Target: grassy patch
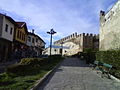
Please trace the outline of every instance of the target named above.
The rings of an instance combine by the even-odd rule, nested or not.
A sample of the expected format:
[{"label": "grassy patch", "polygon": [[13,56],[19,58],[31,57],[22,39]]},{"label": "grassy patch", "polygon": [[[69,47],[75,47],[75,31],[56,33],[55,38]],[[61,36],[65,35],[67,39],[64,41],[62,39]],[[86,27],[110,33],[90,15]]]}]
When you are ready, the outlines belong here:
[{"label": "grassy patch", "polygon": [[[6,73],[1,74],[0,77],[0,90],[28,90],[35,84],[36,80],[40,79],[41,78],[49,71],[61,61],[62,59],[61,57],[57,57],[53,56],[55,57],[48,58],[48,60],[44,62],[44,61],[42,58],[44,65],[42,64],[38,64],[38,62],[36,67],[36,61],[34,65],[33,62],[34,64],[33,58],[32,61],[33,63],[29,62],[31,63],[31,64],[24,67],[24,66],[22,67],[21,65],[24,65],[22,64],[19,65],[21,66],[15,66],[17,65],[13,66],[10,66]],[[41,60],[40,63],[42,63]],[[22,71],[23,69],[23,73]]]}]

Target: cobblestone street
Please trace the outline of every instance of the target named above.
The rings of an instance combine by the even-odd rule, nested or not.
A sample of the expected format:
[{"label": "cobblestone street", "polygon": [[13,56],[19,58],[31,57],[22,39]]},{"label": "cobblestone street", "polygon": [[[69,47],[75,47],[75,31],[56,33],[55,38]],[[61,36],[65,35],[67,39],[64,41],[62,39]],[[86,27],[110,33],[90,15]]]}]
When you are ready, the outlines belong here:
[{"label": "cobblestone street", "polygon": [[117,82],[110,79],[104,78],[106,77],[102,78],[101,79],[100,74],[97,74],[95,70],[92,70],[89,66],[88,68],[88,64],[87,66],[84,61],[81,61],[76,58],[68,58],[64,60],[59,68],[55,71],[54,75],[50,76],[50,78],[43,83],[42,86],[39,87],[38,90],[120,90],[120,83]]}]

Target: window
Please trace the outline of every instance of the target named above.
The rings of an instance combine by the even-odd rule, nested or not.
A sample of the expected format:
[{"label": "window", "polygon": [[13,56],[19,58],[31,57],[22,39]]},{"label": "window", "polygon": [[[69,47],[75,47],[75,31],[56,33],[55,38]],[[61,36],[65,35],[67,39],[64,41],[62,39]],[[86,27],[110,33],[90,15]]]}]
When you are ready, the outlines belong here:
[{"label": "window", "polygon": [[10,33],[11,35],[13,31],[13,28],[11,26]]},{"label": "window", "polygon": [[7,33],[8,31],[8,25],[6,23],[5,30]]},{"label": "window", "polygon": [[22,39],[24,42],[24,33],[22,33]]},{"label": "window", "polygon": [[22,32],[22,41],[24,36]]},{"label": "window", "polygon": [[31,42],[31,37],[28,37],[28,41]]},{"label": "window", "polygon": [[24,42],[24,33],[22,39]]},{"label": "window", "polygon": [[19,37],[21,40],[21,31],[19,31]]},{"label": "window", "polygon": [[34,43],[34,38],[32,38],[32,43]]},{"label": "window", "polygon": [[58,50],[54,49],[55,52]]},{"label": "window", "polygon": [[17,33],[17,38],[19,38],[19,29]]},{"label": "window", "polygon": [[25,33],[24,35],[24,42],[25,40]]},{"label": "window", "polygon": [[59,53],[62,55],[62,49],[60,49]]},{"label": "window", "polygon": [[65,52],[66,53],[67,53],[66,49]]},{"label": "window", "polygon": [[36,38],[36,42],[38,42],[38,38]]}]

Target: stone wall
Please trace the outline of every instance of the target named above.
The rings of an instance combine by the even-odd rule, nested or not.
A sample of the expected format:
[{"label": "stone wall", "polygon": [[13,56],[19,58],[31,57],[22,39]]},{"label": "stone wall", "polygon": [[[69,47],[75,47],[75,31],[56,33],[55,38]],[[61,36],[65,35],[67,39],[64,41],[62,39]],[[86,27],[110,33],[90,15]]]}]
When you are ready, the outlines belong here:
[{"label": "stone wall", "polygon": [[88,34],[89,33],[85,34],[86,33],[79,34],[75,33],[59,40],[54,42],[54,46],[55,45],[61,46],[62,43],[64,46],[70,47],[70,50],[67,50],[68,54],[67,52],[68,55],[73,55],[79,52],[83,52],[84,50],[89,48],[94,49],[98,49],[99,44],[99,40],[98,35]]},{"label": "stone wall", "polygon": [[111,11],[108,11],[105,15],[105,12],[103,11],[100,12],[100,44],[99,48],[100,50],[104,50],[119,49],[120,47],[120,0],[109,10]]},{"label": "stone wall", "polygon": [[77,33],[74,33],[70,35],[59,40],[54,42],[55,45],[58,45],[64,42],[68,41],[77,37],[78,36]]}]

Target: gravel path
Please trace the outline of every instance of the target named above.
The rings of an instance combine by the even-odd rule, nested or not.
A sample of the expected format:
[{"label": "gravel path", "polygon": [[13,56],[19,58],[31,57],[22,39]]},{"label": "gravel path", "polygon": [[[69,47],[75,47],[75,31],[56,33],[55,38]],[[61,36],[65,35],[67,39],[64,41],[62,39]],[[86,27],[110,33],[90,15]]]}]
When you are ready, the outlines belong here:
[{"label": "gravel path", "polygon": [[120,90],[120,83],[117,83],[117,82],[110,79],[104,78],[106,77],[102,78],[101,79],[100,74],[97,74],[95,70],[93,70],[85,64],[85,62],[80,60],[76,58],[68,58],[64,60],[59,68],[55,71],[54,75],[50,76],[50,78],[43,83],[42,86],[39,86],[38,90]]}]

